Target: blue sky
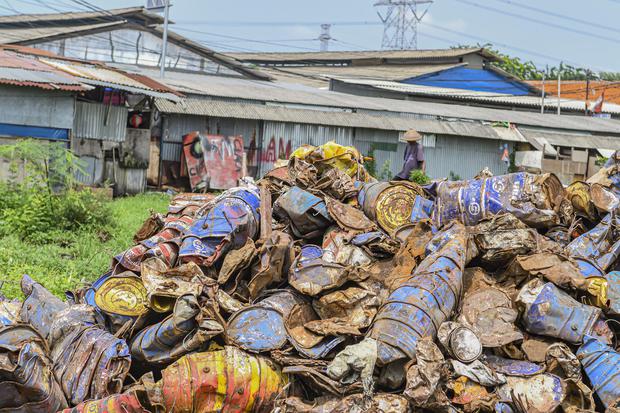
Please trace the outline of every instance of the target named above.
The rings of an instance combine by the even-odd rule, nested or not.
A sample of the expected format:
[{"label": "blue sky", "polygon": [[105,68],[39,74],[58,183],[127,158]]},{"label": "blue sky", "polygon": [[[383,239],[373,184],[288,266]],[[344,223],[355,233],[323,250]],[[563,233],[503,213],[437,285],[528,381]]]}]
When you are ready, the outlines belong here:
[{"label": "blue sky", "polygon": [[[435,0],[420,26],[419,48],[443,48],[460,44],[492,43],[500,50],[533,61],[539,66],[559,64],[560,59],[570,64],[588,67],[596,71],[620,71],[620,0],[593,0],[589,2],[570,0]],[[336,40],[330,44],[330,50],[380,49],[383,29],[373,6],[374,0],[264,0],[260,1],[240,0],[174,0],[170,17],[175,21],[174,30],[220,51],[297,51],[318,50],[319,42],[315,39],[320,33],[320,23],[333,23],[332,35]],[[36,4],[41,3],[67,11],[72,5],[78,8],[73,0],[0,0],[0,13],[7,14],[10,7],[25,13],[50,12],[48,8]],[[102,0],[89,0],[92,4],[107,8],[139,5],[140,1]]]}]

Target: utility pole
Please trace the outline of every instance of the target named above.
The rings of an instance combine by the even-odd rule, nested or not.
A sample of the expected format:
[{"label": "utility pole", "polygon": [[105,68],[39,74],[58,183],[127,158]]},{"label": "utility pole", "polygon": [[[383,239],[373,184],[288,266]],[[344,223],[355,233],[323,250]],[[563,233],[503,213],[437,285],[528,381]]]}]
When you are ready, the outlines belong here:
[{"label": "utility pole", "polygon": [[546,69],[544,73],[543,71],[542,84],[541,103],[541,114],[544,114],[545,110],[545,88],[546,74],[547,70]]},{"label": "utility pole", "polygon": [[586,87],[585,106],[585,116],[588,116],[589,102],[589,95],[590,77],[591,72],[588,68],[586,71]]},{"label": "utility pole", "polygon": [[320,40],[320,50],[321,52],[325,52],[329,50],[329,41],[333,39],[330,34],[331,24],[321,24],[321,33],[318,39]]},{"label": "utility pole", "polygon": [[165,71],[167,51],[168,29],[169,20],[169,16],[170,0],[165,0],[164,11],[164,26],[162,46],[161,63],[160,72],[160,76],[162,79],[165,78]]},{"label": "utility pole", "polygon": [[561,115],[561,74],[563,63],[564,62],[560,62],[560,65],[558,71],[558,84],[557,103],[557,115]]},{"label": "utility pole", "polygon": [[375,7],[386,8],[383,15],[378,10],[377,13],[384,25],[384,30],[382,44],[383,49],[399,50],[418,49],[418,25],[428,11],[434,0],[380,0],[374,4]]}]

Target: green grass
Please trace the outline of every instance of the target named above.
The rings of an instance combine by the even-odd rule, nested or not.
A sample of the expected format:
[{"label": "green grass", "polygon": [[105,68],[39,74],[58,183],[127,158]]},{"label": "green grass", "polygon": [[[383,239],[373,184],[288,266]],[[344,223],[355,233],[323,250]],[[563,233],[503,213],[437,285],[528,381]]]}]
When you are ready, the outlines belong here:
[{"label": "green grass", "polygon": [[132,239],[135,232],[149,215],[151,209],[157,212],[165,212],[170,199],[167,195],[159,193],[148,193],[137,196],[117,199],[111,202],[113,213],[113,224],[104,231],[84,230],[77,232],[66,232],[54,234],[54,242],[42,245],[27,243],[14,236],[0,238],[0,283],[3,283],[1,292],[11,298],[22,298],[19,282],[23,274],[28,274],[55,294],[62,297],[65,291],[74,289],[84,282],[92,282],[108,270],[112,257],[133,245]]}]

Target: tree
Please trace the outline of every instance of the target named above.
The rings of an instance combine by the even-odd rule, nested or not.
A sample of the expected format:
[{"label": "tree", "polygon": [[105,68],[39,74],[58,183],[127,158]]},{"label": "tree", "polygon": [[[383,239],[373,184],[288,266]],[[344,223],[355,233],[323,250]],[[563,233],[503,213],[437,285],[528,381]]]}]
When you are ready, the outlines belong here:
[{"label": "tree", "polygon": [[[544,71],[536,66],[532,61],[525,61],[519,58],[501,52],[494,48],[492,44],[488,43],[486,44],[478,44],[472,47],[477,47],[484,48],[497,56],[499,61],[490,63],[495,66],[510,74],[524,80],[542,80]],[[594,80],[598,79],[608,81],[620,81],[620,73],[616,72],[605,72],[595,73],[586,68],[578,67],[568,64],[562,64],[561,67],[557,66],[549,67],[547,75],[547,79],[552,79],[557,78],[559,72],[563,80],[585,80],[589,79]],[[471,45],[460,45],[452,48],[471,48]]]}]

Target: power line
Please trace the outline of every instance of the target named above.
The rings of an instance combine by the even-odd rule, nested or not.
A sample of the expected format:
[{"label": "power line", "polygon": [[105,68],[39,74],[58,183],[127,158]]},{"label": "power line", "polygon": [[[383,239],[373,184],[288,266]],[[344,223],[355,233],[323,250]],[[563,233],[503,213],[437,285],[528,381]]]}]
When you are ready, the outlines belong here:
[{"label": "power line", "polygon": [[219,37],[236,40],[268,45],[277,46],[287,47],[302,50],[311,51],[315,51],[315,49],[297,46],[292,46],[274,42],[270,42],[266,41],[249,39],[233,36],[225,35],[217,33],[188,29],[179,28],[175,28],[175,30],[180,31],[192,32],[193,33],[202,34]]},{"label": "power line", "polygon": [[543,25],[547,27],[551,27],[572,33],[580,34],[589,37],[607,41],[615,44],[620,43],[619,39],[609,37],[601,35],[598,35],[581,30],[546,21],[499,9],[485,5],[480,4],[470,0],[456,0],[456,1],[478,8],[496,13]]},{"label": "power line", "polygon": [[[422,24],[439,30],[460,36],[470,38],[478,42],[499,46],[509,50],[511,50],[544,59],[547,61],[554,60],[558,62],[563,61],[572,65],[578,66],[587,67],[588,65],[563,58],[555,57],[547,54],[543,54],[538,52],[498,42],[464,32],[463,32],[433,24],[423,21]],[[599,71],[610,71],[610,70],[594,67]]]},{"label": "power line", "polygon": [[[576,23],[582,24],[600,29],[604,29],[616,33],[620,33],[619,29],[614,27],[603,25],[597,22],[597,23],[581,19],[547,10],[519,3],[509,0],[495,0],[495,1],[528,10],[551,16]],[[620,0],[618,1],[620,4]]]}]

